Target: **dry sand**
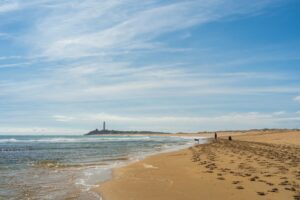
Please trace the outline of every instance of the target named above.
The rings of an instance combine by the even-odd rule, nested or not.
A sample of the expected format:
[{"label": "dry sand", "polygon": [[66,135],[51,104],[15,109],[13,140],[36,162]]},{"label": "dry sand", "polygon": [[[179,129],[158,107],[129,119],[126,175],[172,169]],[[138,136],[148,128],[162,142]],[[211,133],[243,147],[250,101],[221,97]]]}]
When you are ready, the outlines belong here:
[{"label": "dry sand", "polygon": [[262,199],[277,200],[295,199],[300,200],[300,132],[296,131],[253,131],[249,133],[231,133],[225,132],[218,134],[226,139],[229,134],[233,135],[233,142],[221,138],[216,142],[212,140],[210,144],[198,145],[181,151],[161,154],[147,158],[144,160],[119,169],[114,169],[113,179],[103,184],[95,190],[101,194],[105,200],[197,200],[201,199],[244,200]]}]

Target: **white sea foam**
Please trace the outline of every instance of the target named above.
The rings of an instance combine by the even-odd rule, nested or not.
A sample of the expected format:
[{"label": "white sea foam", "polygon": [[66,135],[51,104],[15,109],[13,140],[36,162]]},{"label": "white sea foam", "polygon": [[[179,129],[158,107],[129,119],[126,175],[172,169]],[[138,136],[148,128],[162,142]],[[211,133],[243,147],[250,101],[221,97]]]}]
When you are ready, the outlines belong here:
[{"label": "white sea foam", "polygon": [[18,140],[14,138],[11,138],[7,139],[0,139],[0,143],[6,143],[10,142],[10,143],[14,142],[18,142]]},{"label": "white sea foam", "polygon": [[141,141],[150,140],[151,138],[147,136],[143,137],[139,136],[129,136],[119,137],[121,136],[116,137],[112,136],[113,137],[96,137],[76,138],[66,138],[60,137],[54,138],[50,138],[30,139],[18,139],[12,138],[4,139],[0,139],[0,143],[75,143],[94,142],[107,142],[112,141],[110,142],[117,141],[129,141],[127,142],[134,141]]}]

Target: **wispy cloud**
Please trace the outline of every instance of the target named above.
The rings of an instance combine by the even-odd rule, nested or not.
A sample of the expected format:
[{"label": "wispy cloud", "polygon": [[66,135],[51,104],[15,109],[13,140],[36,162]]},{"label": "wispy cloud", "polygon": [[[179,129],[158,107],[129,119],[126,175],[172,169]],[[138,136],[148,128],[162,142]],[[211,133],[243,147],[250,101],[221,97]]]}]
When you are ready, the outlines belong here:
[{"label": "wispy cloud", "polygon": [[21,8],[20,7],[20,6],[18,2],[16,1],[10,1],[12,2],[4,1],[0,1],[0,16],[3,12],[4,13],[15,11]]},{"label": "wispy cloud", "polygon": [[[2,60],[17,60],[22,58],[22,56],[1,56],[0,58],[0,62]],[[1,33],[0,36],[1,38]]]},{"label": "wispy cloud", "polygon": [[71,135],[78,134],[82,134],[86,132],[86,130],[74,129],[61,128],[43,127],[1,127],[0,130],[0,134],[6,134],[4,135],[10,134],[15,135],[19,135],[38,134],[42,135],[47,134],[54,134],[58,135],[71,134]]},{"label": "wispy cloud", "polygon": [[[24,63],[18,63],[4,64],[0,64],[0,69],[3,68],[12,68],[19,67],[23,67],[33,64],[30,62],[26,62]],[[0,59],[1,61],[1,57]],[[6,61],[6,58],[5,59]]]},{"label": "wispy cloud", "polygon": [[300,94],[299,96],[297,96],[293,99],[296,101],[300,101]]},{"label": "wispy cloud", "polygon": [[119,51],[121,53],[144,49],[154,49],[159,50],[164,44],[154,40],[156,38],[166,33],[184,29],[189,27],[239,15],[247,15],[259,12],[272,3],[269,1],[257,1],[253,2],[225,0],[209,1],[186,1],[182,2],[178,1],[163,4],[157,1],[146,2],[142,1],[127,0],[119,1],[112,0],[108,1],[100,1],[88,0],[83,3],[62,1],[59,6],[51,5],[54,7],[46,7],[46,11],[47,15],[41,16],[27,39],[38,52],[42,52],[42,55],[54,58],[58,58],[79,57],[98,54],[104,51],[106,55],[115,54]]},{"label": "wispy cloud", "polygon": [[[219,73],[207,73],[195,72],[187,69],[183,69],[186,64],[181,63],[170,65],[149,65],[136,67],[124,62],[125,63],[113,63],[83,64],[60,67],[43,72],[36,78],[29,80],[21,80],[17,83],[13,81],[6,81],[2,88],[0,84],[1,91],[7,95],[17,97],[24,100],[38,100],[60,102],[77,101],[75,102],[86,101],[96,102],[107,99],[113,100],[161,97],[197,97],[207,95],[249,95],[288,93],[294,93],[300,91],[300,86],[272,86],[257,85],[259,86],[246,85],[249,80],[267,80],[271,81],[282,80],[282,76],[274,74],[255,73],[251,72]],[[12,67],[12,65],[6,65],[5,67]]]},{"label": "wispy cloud", "polygon": [[61,122],[69,122],[74,120],[74,117],[70,117],[62,115],[54,115],[53,117],[56,121]]}]

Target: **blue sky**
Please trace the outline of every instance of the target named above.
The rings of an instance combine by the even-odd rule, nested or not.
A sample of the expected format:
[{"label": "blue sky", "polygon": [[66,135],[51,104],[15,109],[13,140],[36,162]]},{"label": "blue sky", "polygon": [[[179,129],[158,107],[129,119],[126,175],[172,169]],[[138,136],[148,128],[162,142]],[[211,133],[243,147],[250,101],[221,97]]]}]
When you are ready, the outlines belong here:
[{"label": "blue sky", "polygon": [[50,0],[0,0],[0,134],[81,134],[91,129],[101,126],[101,121],[105,120],[109,129],[167,131],[173,132],[188,131],[263,128],[300,128],[300,2],[291,0],[213,0],[160,1],[156,0],[143,1],[131,0],[86,0],[82,1]]}]

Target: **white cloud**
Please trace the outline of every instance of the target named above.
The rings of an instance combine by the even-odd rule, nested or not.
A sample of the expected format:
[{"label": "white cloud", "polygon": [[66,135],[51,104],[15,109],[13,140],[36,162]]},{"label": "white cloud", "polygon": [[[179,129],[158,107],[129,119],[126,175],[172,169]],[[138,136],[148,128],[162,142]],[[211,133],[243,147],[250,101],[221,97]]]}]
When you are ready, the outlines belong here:
[{"label": "white cloud", "polygon": [[8,68],[23,67],[28,66],[32,64],[31,62],[26,62],[24,63],[18,63],[4,64],[0,64],[0,69],[3,68]]},{"label": "white cloud", "polygon": [[272,113],[276,116],[285,115],[286,113],[286,111],[280,111]]},{"label": "white cloud", "polygon": [[20,9],[20,6],[18,2],[17,2],[11,1],[13,2],[0,2],[0,14],[14,11]]},{"label": "white cloud", "polygon": [[52,116],[56,121],[61,122],[69,122],[75,119],[72,117],[70,117],[62,115],[55,115],[53,116]]},{"label": "white cloud", "polygon": [[294,101],[300,101],[300,94],[298,97],[297,95],[294,99]]},{"label": "white cloud", "polygon": [[191,37],[193,35],[191,33],[187,32],[183,34],[179,37],[182,39],[186,39]]},{"label": "white cloud", "polygon": [[[11,60],[20,59],[23,57],[19,56],[0,56],[0,60]],[[1,38],[1,33],[0,36]]]},{"label": "white cloud", "polygon": [[[10,35],[7,33],[0,32],[0,39],[11,39],[12,38],[11,35]],[[0,58],[1,58],[1,57],[0,56]]]},{"label": "white cloud", "polygon": [[43,135],[50,134],[63,135],[68,134],[72,135],[77,134],[82,134],[86,132],[86,130],[76,129],[59,128],[45,127],[0,127],[0,134],[5,135],[21,135],[36,134]]}]

